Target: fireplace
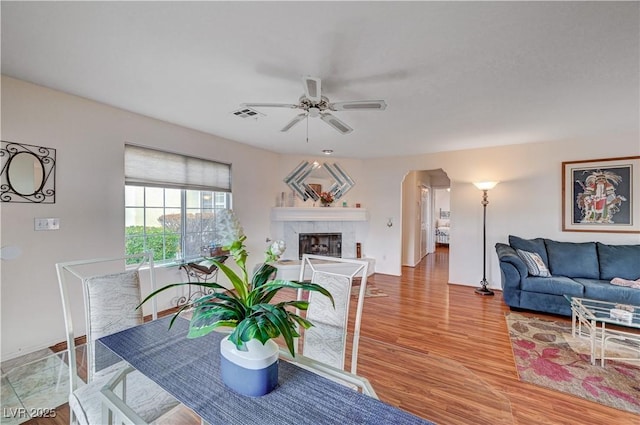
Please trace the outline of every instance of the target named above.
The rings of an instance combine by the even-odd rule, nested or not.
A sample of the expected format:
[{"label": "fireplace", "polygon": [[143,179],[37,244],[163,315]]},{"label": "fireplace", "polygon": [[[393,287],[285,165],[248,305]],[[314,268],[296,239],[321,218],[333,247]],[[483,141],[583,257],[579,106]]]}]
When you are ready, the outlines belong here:
[{"label": "fireplace", "polygon": [[342,233],[299,233],[299,258],[302,259],[303,254],[311,254],[342,258]]}]

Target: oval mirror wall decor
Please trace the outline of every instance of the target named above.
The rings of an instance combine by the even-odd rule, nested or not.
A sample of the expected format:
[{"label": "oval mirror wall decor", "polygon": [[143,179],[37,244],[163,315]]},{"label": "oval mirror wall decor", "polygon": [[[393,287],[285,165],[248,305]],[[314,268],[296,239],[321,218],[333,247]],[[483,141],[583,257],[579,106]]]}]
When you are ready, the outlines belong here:
[{"label": "oval mirror wall decor", "polygon": [[0,201],[7,202],[55,203],[55,177],[56,149],[5,141],[1,141],[0,158],[2,162],[0,185]]}]

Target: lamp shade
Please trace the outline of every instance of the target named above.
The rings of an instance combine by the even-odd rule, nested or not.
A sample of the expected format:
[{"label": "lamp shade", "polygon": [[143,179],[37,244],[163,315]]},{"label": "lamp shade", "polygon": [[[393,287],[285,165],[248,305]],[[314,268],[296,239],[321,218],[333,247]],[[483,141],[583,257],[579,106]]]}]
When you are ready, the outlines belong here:
[{"label": "lamp shade", "polygon": [[475,182],[473,183],[478,189],[483,190],[489,190],[495,187],[498,183],[499,182],[493,181],[488,181],[484,182]]}]

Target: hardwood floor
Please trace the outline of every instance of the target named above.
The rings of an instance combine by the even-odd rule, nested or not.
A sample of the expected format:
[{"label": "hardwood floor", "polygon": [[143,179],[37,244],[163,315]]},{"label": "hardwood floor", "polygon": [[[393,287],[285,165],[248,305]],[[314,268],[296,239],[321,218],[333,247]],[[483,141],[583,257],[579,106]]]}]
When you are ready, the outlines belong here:
[{"label": "hardwood floor", "polygon": [[[380,298],[366,299],[361,336],[392,342],[419,351],[436,354],[459,362],[509,400],[514,424],[615,424],[636,425],[640,424],[639,416],[575,397],[518,381],[504,315],[509,310],[503,302],[501,292],[497,291],[495,297],[484,297],[474,293],[473,288],[448,284],[448,253],[441,249],[434,254],[429,255],[415,268],[403,267],[402,277],[375,275],[371,281],[383,291],[389,294],[388,299]],[[426,409],[406,409],[426,418],[434,418],[433,414]],[[453,414],[438,421],[443,424],[460,423],[457,415]],[[383,393],[384,383],[376,381],[375,376],[367,376],[379,393]],[[571,322],[567,317],[545,315],[550,318]],[[449,406],[440,406],[438,414],[448,411]],[[375,325],[384,317],[385,327]],[[466,423],[477,423],[471,420]]]},{"label": "hardwood floor", "polygon": [[[446,248],[439,247],[436,253],[428,255],[416,268],[403,267],[401,277],[376,274],[368,281],[389,296],[366,298],[363,311],[358,373],[368,378],[382,400],[440,424],[467,424],[490,423],[481,418],[495,416],[493,423],[507,423],[497,417],[496,408],[510,407],[509,423],[524,424],[640,425],[639,416],[565,394],[518,381],[504,315],[509,310],[503,302],[501,292],[497,291],[495,297],[484,297],[474,293],[473,288],[448,284],[448,253]],[[159,424],[200,424],[199,419],[186,408],[181,407],[161,420]],[[440,376],[439,385],[458,386],[452,394],[427,388],[411,387],[415,383],[425,382],[423,374],[429,374],[429,379]],[[47,425],[68,423],[68,406],[63,406],[57,419],[33,419],[29,424]],[[433,362],[429,359],[451,359],[471,372],[467,381],[451,382],[461,375],[454,362]],[[415,376],[415,381],[408,383],[397,382],[391,373],[384,373],[381,364],[392,365],[396,375]],[[568,318],[546,315],[555,319],[570,322]],[[485,386],[487,392],[476,389]],[[384,346],[393,347],[389,349],[379,349]]]}]

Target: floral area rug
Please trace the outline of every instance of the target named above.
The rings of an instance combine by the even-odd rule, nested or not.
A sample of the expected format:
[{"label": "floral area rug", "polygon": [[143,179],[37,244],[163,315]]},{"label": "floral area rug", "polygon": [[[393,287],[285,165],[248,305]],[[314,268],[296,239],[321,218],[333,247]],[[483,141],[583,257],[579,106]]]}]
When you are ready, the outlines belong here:
[{"label": "floral area rug", "polygon": [[[365,291],[365,298],[374,297],[384,297],[388,296],[388,295],[375,286],[371,284],[367,284]],[[351,289],[351,295],[357,297],[359,294],[360,289],[360,285],[354,285]]]},{"label": "floral area rug", "polygon": [[520,380],[580,397],[622,410],[640,414],[640,363],[607,360],[604,367],[600,367],[599,359],[596,366],[590,364],[590,358],[588,344],[578,343],[571,336],[571,324],[538,318],[534,318],[511,312],[506,314],[506,319],[511,341],[516,367]]}]

